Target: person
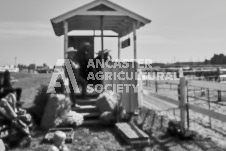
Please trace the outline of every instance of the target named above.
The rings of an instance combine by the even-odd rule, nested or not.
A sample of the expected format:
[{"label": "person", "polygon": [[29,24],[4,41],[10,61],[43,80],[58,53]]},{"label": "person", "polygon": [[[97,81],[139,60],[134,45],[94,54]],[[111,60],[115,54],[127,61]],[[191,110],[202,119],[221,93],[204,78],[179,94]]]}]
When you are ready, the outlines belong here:
[{"label": "person", "polygon": [[[112,57],[109,52],[111,51],[107,49],[104,50],[101,50],[95,54],[97,54],[97,57],[94,59],[98,59],[102,61],[102,59],[103,59],[105,63],[107,60],[111,61],[112,59]],[[102,54],[103,52],[103,56],[104,58],[102,58]]]},{"label": "person", "polygon": [[65,145],[66,135],[64,132],[60,131],[56,131],[54,134],[53,139],[53,146],[52,144],[48,150],[49,151],[69,151],[68,147]]},{"label": "person", "polygon": [[[106,62],[107,60],[111,61],[112,59],[112,58],[109,52],[111,51],[106,49],[104,50],[100,50],[97,54],[96,52],[97,56],[94,58],[94,62],[98,62],[96,61],[102,62],[102,61]],[[101,71],[103,71],[103,70],[100,64],[99,64],[96,66],[95,73],[97,73]],[[102,84],[102,80],[97,80],[96,78],[95,83],[96,84]],[[103,52],[103,57],[105,58],[102,58],[102,54]]]},{"label": "person", "polygon": [[56,82],[59,82],[60,83],[60,87],[55,87],[55,92],[58,94],[65,94],[65,85],[61,74],[59,75],[58,76]]},{"label": "person", "polygon": [[31,116],[28,114],[26,114],[26,111],[20,108],[17,108],[16,103],[17,102],[16,97],[14,93],[9,93],[8,95],[3,98],[1,98],[0,103],[1,112],[5,117],[11,121],[14,126],[18,128],[29,138],[31,138],[31,135],[29,130],[29,126],[32,126],[31,120],[32,122]]},{"label": "person", "polygon": [[[73,60],[75,56],[77,50],[76,50],[72,47],[71,47],[66,51],[67,57],[65,58],[69,59],[71,67],[72,67],[72,70],[76,80],[77,84],[82,86],[82,93],[81,97],[84,99],[86,98],[86,94],[87,84],[88,84],[86,80],[80,76],[79,71],[80,66],[77,62],[73,62],[75,61]],[[72,79],[70,79],[69,74],[67,70],[65,70],[65,75],[68,79],[69,80],[70,96],[72,102],[72,106],[75,106],[76,104],[76,100],[74,91],[72,83]]]},{"label": "person", "polygon": [[94,59],[92,55],[91,57],[91,47],[92,45],[88,42],[87,41],[83,42],[83,44],[81,50],[80,49],[78,53],[80,60],[79,58],[79,63],[81,67],[80,69],[82,70],[81,75],[83,78],[87,80],[87,75],[88,77],[89,72],[93,72],[93,70],[88,68],[87,67],[89,60],[90,59]]},{"label": "person", "polygon": [[15,93],[16,95],[17,102],[18,101],[20,101],[22,90],[21,88],[13,88],[11,83],[11,79],[10,72],[7,70],[6,70],[3,75],[3,78],[0,90],[0,98],[4,98],[6,96],[10,93]]},{"label": "person", "polygon": [[5,145],[3,141],[2,140],[1,138],[0,141],[0,151],[6,151]]}]

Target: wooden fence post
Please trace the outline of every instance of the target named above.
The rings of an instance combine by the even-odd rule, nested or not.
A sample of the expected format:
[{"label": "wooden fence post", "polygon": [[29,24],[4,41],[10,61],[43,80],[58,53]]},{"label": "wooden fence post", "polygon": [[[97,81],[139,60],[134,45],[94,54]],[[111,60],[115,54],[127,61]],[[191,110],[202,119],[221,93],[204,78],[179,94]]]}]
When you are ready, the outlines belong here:
[{"label": "wooden fence post", "polygon": [[186,97],[187,101],[186,104],[187,102],[186,106],[187,118],[187,127],[189,130],[190,126],[190,122],[189,109],[189,105],[188,107],[189,101],[189,94],[188,93],[189,89],[187,84],[187,93],[186,91],[187,95],[187,99]]},{"label": "wooden fence post", "polygon": [[180,80],[180,112],[181,126],[181,130],[184,131],[185,129],[185,115],[186,109],[185,104],[187,97],[187,86],[186,79],[185,77],[181,77]]},{"label": "wooden fence post", "polygon": [[221,92],[222,91],[218,90],[218,101],[222,101],[221,96]]},{"label": "wooden fence post", "polygon": [[[217,75],[219,79],[219,83],[221,81],[220,77],[221,71],[220,69],[222,68],[218,67],[217,70]],[[221,92],[222,91],[218,90],[218,101],[222,101],[221,96]]]},{"label": "wooden fence post", "polygon": [[156,79],[155,84],[156,94],[158,91],[158,81]]},{"label": "wooden fence post", "polygon": [[[137,80],[138,84],[138,107],[142,107],[143,105],[143,82],[142,78],[139,80]],[[142,72],[139,68],[138,70],[137,74],[138,72],[138,78],[140,76],[141,78],[142,74]]]},{"label": "wooden fence post", "polygon": [[[208,109],[211,110],[210,99],[210,93],[209,89],[207,89],[208,91],[207,90],[208,100]],[[211,115],[210,117],[209,115],[209,119],[210,129],[212,126]]]},{"label": "wooden fence post", "polygon": [[180,84],[179,84],[177,89],[178,91],[178,99],[180,102],[180,93],[181,95],[180,90]]}]

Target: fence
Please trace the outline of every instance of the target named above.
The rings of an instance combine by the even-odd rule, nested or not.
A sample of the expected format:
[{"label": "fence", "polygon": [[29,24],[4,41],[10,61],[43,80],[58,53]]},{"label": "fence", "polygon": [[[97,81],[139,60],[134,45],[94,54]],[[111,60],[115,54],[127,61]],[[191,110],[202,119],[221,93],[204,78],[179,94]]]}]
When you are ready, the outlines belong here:
[{"label": "fence", "polygon": [[[209,116],[211,123],[211,118],[213,118],[219,120],[223,122],[226,122],[226,115],[210,110],[210,103],[213,103],[221,105],[219,101],[215,102],[210,102],[210,90],[214,90],[218,92],[226,91],[226,84],[219,83],[206,81],[201,81],[188,79],[185,77],[181,77],[180,80],[174,81],[176,80],[160,80],[158,81],[154,80],[150,80],[142,81],[143,85],[142,89],[145,90],[151,90],[150,86],[154,86],[154,92],[147,94],[153,97],[162,100],[165,102],[175,105],[180,109],[180,113],[181,129],[183,130],[185,129],[185,125],[186,119],[187,118],[187,123],[189,128],[189,111],[191,111],[204,115]],[[208,105],[208,109],[203,108],[190,103],[189,98],[197,99],[196,96],[192,96],[189,94],[191,91],[190,87],[194,87],[194,92],[196,91],[195,88],[199,87],[201,92],[206,92],[202,90],[206,89],[207,91],[207,96],[208,94],[207,100],[203,99],[203,101],[207,101]],[[177,98],[171,98],[167,96],[161,95],[161,93],[159,93],[159,86],[163,84],[171,85],[169,89],[172,89],[172,85],[176,86],[177,92]],[[186,116],[187,113],[187,117]]]}]

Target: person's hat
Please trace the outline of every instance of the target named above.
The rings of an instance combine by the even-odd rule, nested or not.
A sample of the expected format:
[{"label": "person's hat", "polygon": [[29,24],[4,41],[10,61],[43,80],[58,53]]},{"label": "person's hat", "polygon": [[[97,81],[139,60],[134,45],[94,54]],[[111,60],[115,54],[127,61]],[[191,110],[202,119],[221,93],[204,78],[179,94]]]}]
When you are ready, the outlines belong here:
[{"label": "person's hat", "polygon": [[77,49],[72,48],[74,47],[69,47],[65,53],[74,52],[78,51],[77,50]]},{"label": "person's hat", "polygon": [[83,45],[86,46],[92,46],[89,42],[85,41],[87,42],[83,42]]},{"label": "person's hat", "polygon": [[64,132],[60,131],[56,131],[54,134],[53,138],[53,142],[56,143],[56,142],[59,143],[63,143],[61,142],[65,141],[66,137],[66,134]]},{"label": "person's hat", "polygon": [[101,50],[95,53],[99,55],[100,54],[103,52],[104,53],[110,52],[112,50],[104,49],[106,50]]}]

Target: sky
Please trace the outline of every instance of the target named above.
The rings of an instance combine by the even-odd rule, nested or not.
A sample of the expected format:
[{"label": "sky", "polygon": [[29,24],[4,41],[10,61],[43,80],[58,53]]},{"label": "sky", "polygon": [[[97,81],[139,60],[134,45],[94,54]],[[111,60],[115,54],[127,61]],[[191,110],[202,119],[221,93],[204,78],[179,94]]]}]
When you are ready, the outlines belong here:
[{"label": "sky", "polygon": [[[137,31],[137,40],[138,58],[143,59],[150,59],[154,62],[158,62],[171,63],[177,61],[202,61],[205,59],[210,59],[214,53],[224,53],[226,56],[226,0],[191,0],[187,1],[183,0],[110,0],[153,21]],[[55,64],[58,59],[63,58],[63,37],[57,37],[54,33],[50,21],[50,19],[90,2],[92,0],[15,0],[0,0],[0,65],[14,65],[15,63],[26,64],[34,63],[38,65],[45,63],[51,66]],[[117,39],[109,38],[105,40],[105,48],[110,49],[113,56],[117,56]],[[133,47],[129,47],[121,50],[121,57],[126,59],[133,58]],[[100,44],[99,39],[95,39],[95,50],[100,50]],[[128,35],[127,37],[132,37],[132,35]]]}]

